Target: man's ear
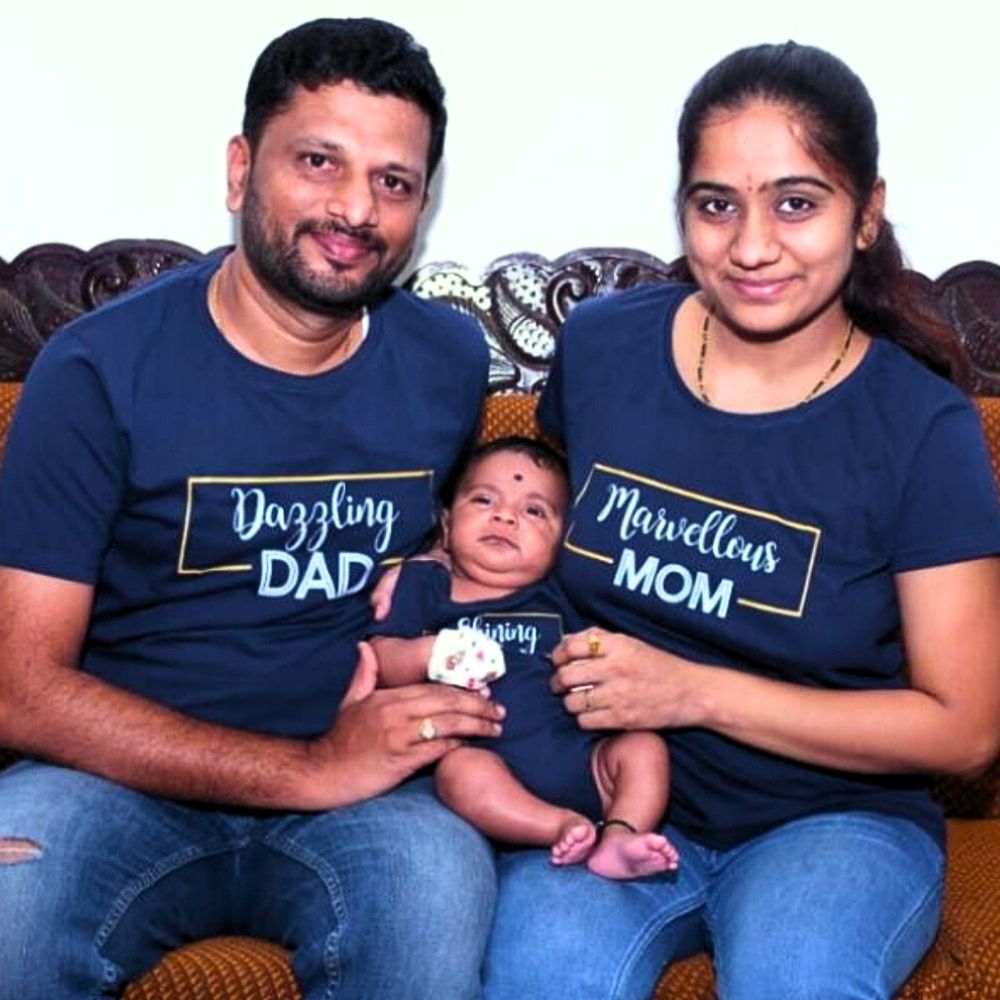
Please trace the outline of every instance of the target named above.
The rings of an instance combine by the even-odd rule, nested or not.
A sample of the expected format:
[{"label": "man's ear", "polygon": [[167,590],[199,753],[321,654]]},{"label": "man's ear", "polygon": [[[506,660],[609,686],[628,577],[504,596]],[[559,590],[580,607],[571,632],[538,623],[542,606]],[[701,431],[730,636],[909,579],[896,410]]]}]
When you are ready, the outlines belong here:
[{"label": "man's ear", "polygon": [[883,226],[885,205],[886,187],[884,179],[879,178],[873,187],[866,204],[862,210],[860,224],[856,233],[855,242],[857,250],[864,251],[869,249],[877,242]]},{"label": "man's ear", "polygon": [[252,162],[252,155],[249,144],[245,136],[238,135],[230,139],[227,148],[227,183],[226,206],[231,213],[239,213],[243,206],[250,175]]}]

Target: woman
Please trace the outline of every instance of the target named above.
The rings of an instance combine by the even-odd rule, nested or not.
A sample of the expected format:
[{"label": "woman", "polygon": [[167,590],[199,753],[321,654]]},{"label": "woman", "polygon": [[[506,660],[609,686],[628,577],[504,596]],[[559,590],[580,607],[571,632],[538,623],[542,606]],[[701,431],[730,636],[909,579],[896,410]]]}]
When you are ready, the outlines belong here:
[{"label": "woman", "polygon": [[952,334],[920,312],[902,276],[900,252],[883,212],[874,109],[860,79],[824,51],[790,44],[742,49],[711,69],[688,97],[679,127],[680,178],[677,209],[693,286],[654,286],[580,306],[565,330],[539,414],[543,428],[565,440],[576,501],[559,569],[574,601],[609,630],[569,637],[556,649],[553,685],[584,729],[663,729],[669,737],[674,775],[667,833],[681,852],[679,872],[621,885],[549,866],[535,851],[506,855],[486,998],[648,998],[664,963],[708,946],[714,953],[720,997],[736,999],[891,997],[933,940],[939,918],[943,872],[943,820],[927,791],[927,773],[974,773],[996,755],[1000,730],[1000,520],[994,483],[974,407],[945,377],[961,379],[964,361]]}]

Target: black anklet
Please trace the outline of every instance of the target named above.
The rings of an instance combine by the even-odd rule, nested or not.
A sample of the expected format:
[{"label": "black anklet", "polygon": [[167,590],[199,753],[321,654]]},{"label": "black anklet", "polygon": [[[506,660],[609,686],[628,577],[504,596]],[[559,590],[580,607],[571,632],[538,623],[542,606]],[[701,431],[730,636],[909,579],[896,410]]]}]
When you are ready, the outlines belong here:
[{"label": "black anklet", "polygon": [[619,826],[623,827],[635,835],[638,831],[632,824],[625,820],[618,818],[608,818],[598,821],[595,825],[599,834],[603,832],[608,826]]}]

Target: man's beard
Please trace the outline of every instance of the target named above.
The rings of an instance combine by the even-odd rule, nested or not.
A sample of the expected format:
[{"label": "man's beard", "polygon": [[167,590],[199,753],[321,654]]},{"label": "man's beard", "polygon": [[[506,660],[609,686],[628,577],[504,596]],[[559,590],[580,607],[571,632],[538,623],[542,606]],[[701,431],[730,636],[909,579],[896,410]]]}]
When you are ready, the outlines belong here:
[{"label": "man's beard", "polygon": [[[384,297],[411,256],[412,244],[395,257],[386,257],[387,247],[383,239],[366,227],[355,228],[332,219],[328,222],[304,221],[296,225],[290,239],[286,239],[270,221],[251,181],[247,191],[241,217],[241,247],[251,269],[260,282],[282,297],[313,313],[338,318],[352,317],[366,307],[373,307]],[[318,273],[303,262],[298,243],[299,237],[312,232],[333,232],[347,236],[364,244],[379,260],[363,279],[352,281],[339,273],[333,264],[325,275]]]}]

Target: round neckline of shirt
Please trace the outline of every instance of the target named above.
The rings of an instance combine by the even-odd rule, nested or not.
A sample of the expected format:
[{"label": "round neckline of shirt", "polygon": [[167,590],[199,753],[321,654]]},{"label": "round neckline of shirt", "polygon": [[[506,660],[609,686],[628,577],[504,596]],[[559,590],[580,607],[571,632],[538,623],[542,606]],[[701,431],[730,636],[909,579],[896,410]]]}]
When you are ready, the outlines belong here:
[{"label": "round neckline of shirt", "polygon": [[379,340],[382,326],[378,307],[368,309],[368,328],[365,336],[355,352],[335,368],[311,374],[300,374],[284,371],[253,360],[233,346],[216,324],[209,309],[207,299],[209,284],[224,259],[220,258],[215,267],[206,270],[201,276],[199,313],[213,344],[213,350],[217,351],[229,366],[259,382],[263,381],[277,389],[302,392],[312,392],[319,386],[338,383],[354,371],[374,349],[374,344]]},{"label": "round neckline of shirt", "polygon": [[841,381],[809,402],[781,409],[757,413],[742,413],[720,409],[702,401],[684,381],[677,366],[674,349],[674,331],[677,315],[682,304],[699,290],[696,285],[689,285],[687,294],[677,300],[668,321],[665,333],[661,338],[665,364],[671,381],[686,405],[704,418],[731,425],[750,426],[763,426],[788,422],[797,422],[807,417],[821,413],[856,391],[855,387],[866,379],[868,370],[874,365],[876,356],[885,346],[882,338],[871,336],[864,354],[855,368]]}]

